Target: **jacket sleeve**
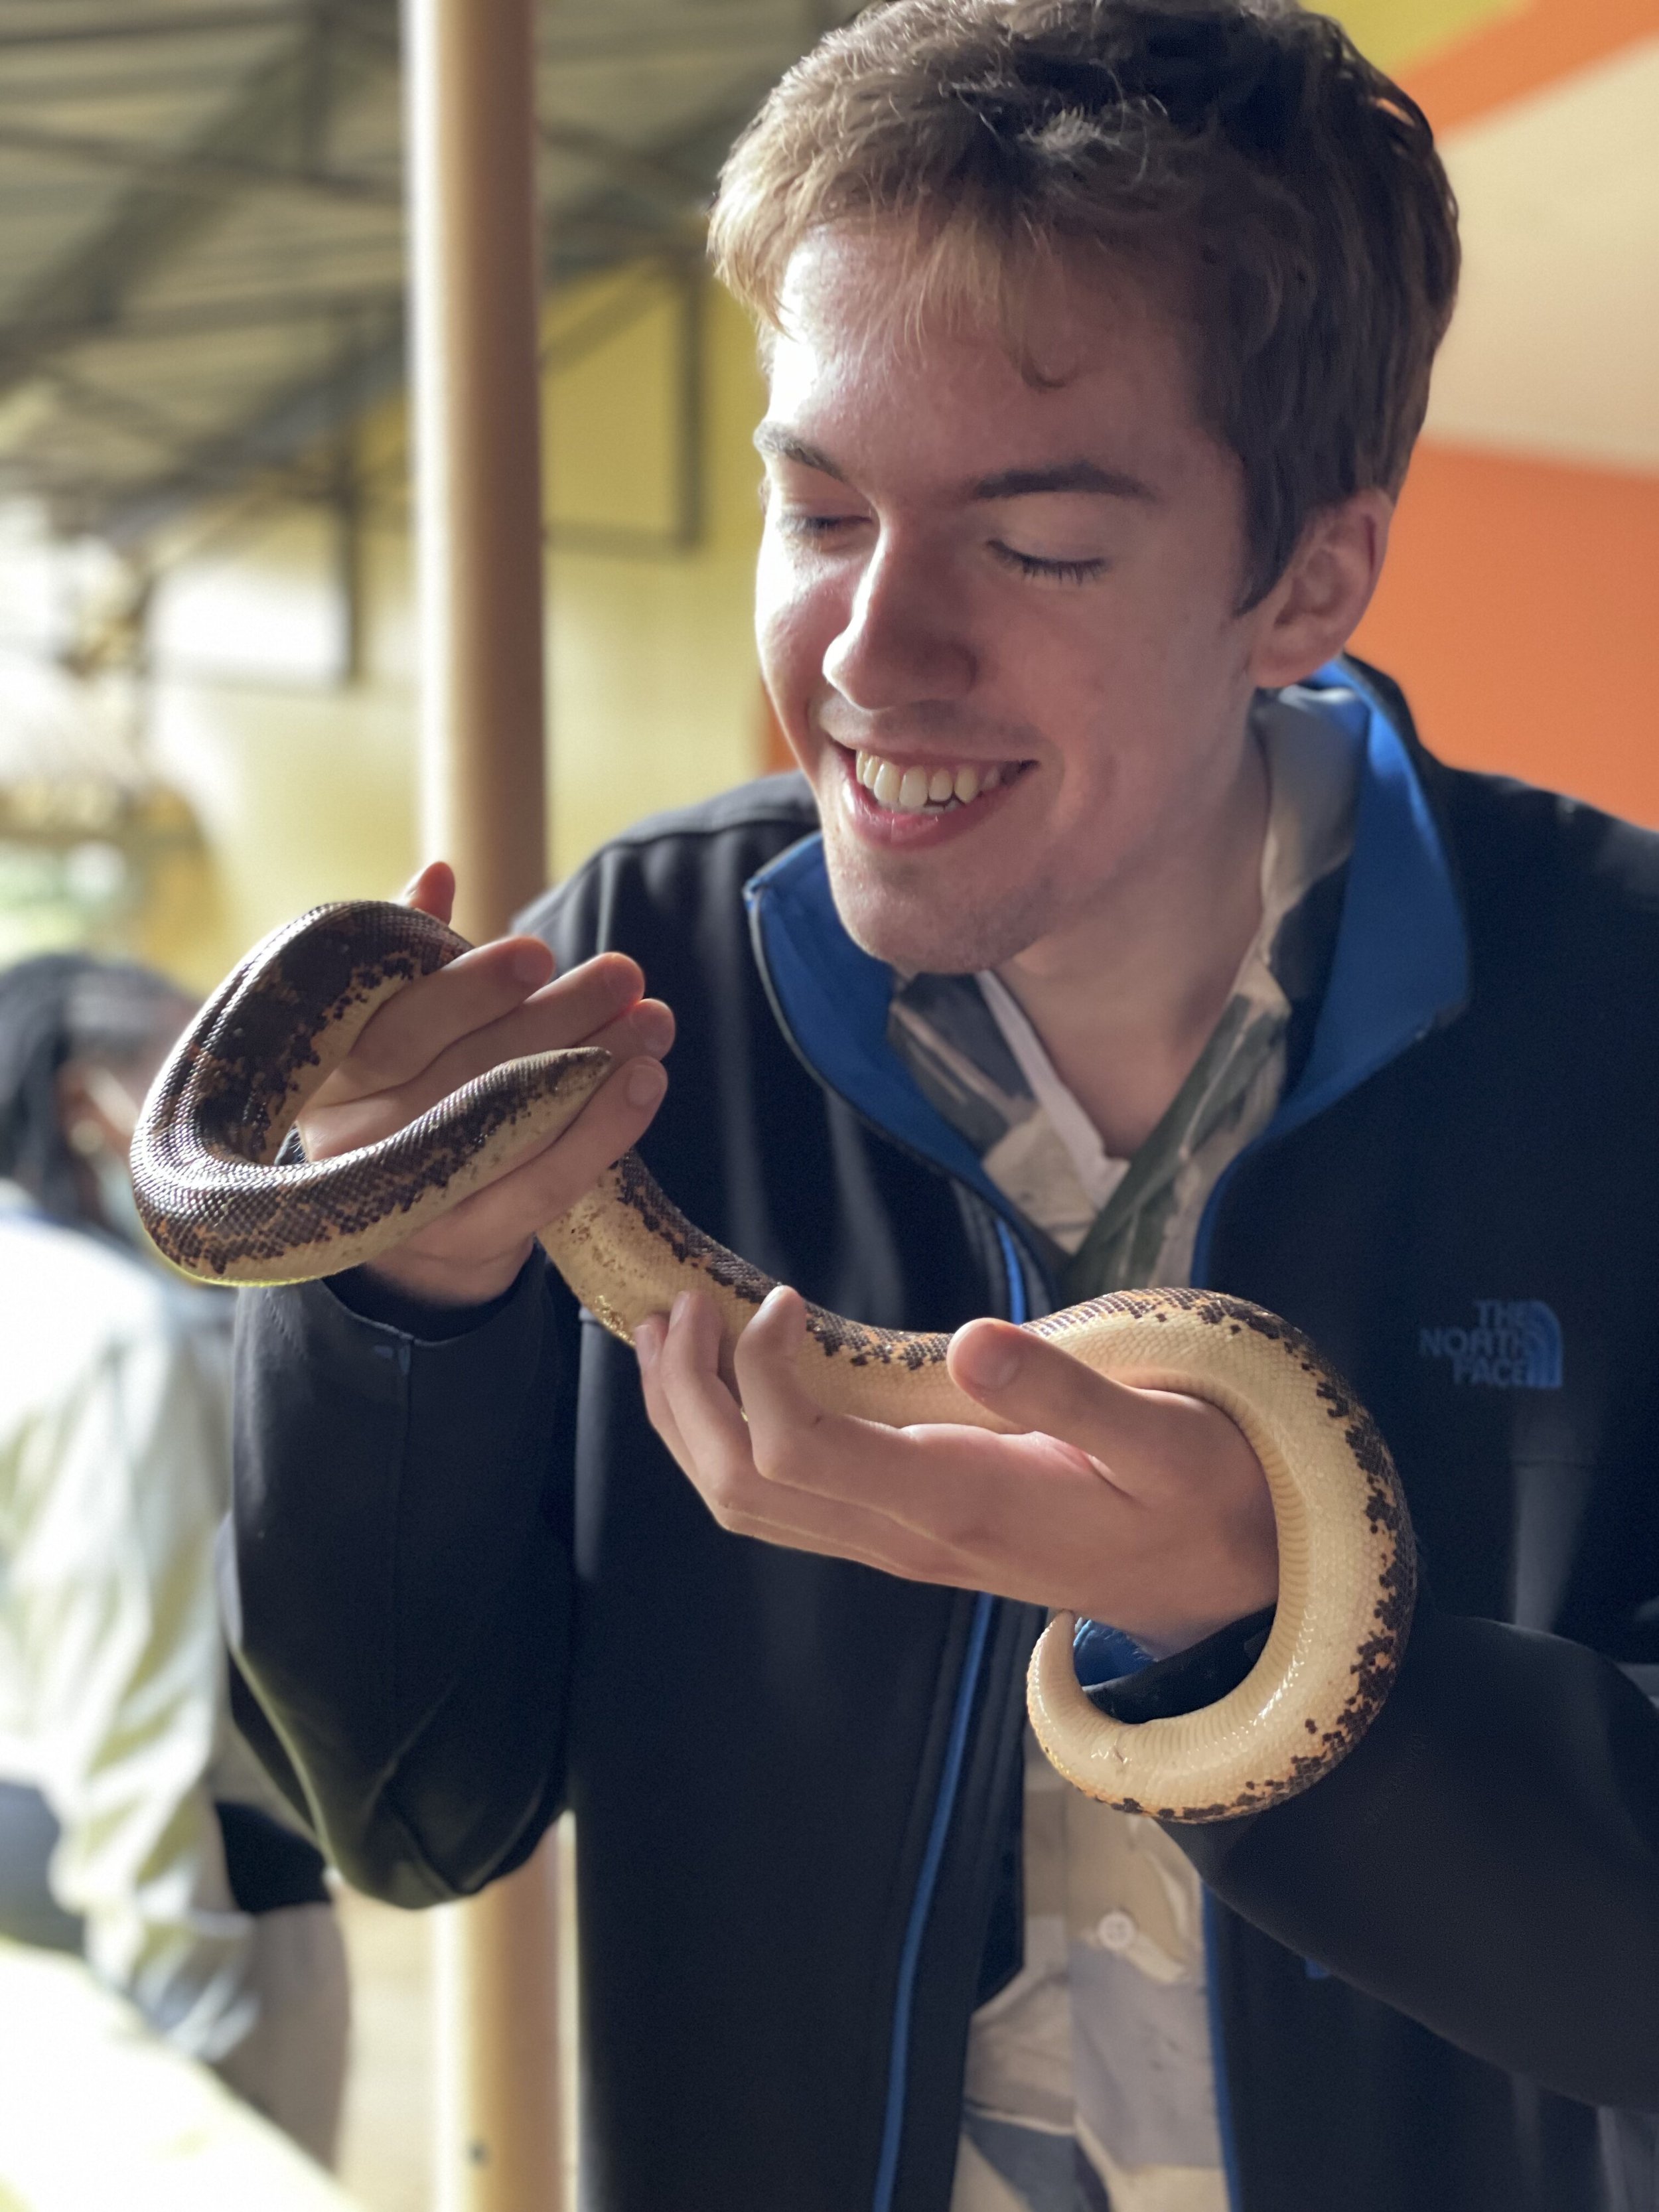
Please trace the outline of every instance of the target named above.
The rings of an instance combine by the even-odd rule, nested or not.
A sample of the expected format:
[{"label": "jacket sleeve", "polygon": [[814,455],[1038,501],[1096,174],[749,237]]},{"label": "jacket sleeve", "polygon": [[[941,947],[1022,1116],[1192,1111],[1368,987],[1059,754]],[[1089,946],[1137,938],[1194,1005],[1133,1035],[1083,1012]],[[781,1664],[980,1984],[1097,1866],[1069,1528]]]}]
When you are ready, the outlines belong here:
[{"label": "jacket sleeve", "polygon": [[1422,1603],[1397,1682],[1372,1728],[1336,1771],[1288,1804],[1233,1822],[1171,1829],[1207,1883],[1229,1906],[1271,1936],[1478,2057],[1589,2104],[1659,2110],[1659,1714],[1618,1668],[1583,1646],[1480,1619],[1443,1614]]},{"label": "jacket sleeve", "polygon": [[236,1660],[303,1784],[319,1839],[354,1886],[410,1907],[471,1893],[526,1859],[561,1802],[573,1600],[568,1440],[559,1427],[563,1297],[538,1252],[505,1300],[466,1332],[434,1341],[354,1311],[325,1284],[241,1293],[237,1348],[234,1588],[227,1600]]}]

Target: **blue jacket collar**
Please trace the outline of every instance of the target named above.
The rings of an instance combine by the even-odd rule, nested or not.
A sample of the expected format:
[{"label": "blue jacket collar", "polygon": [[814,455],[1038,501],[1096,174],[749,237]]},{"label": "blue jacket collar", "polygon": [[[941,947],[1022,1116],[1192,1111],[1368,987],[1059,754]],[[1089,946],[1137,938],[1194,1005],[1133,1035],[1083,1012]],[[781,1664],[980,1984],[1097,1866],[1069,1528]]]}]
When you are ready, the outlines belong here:
[{"label": "blue jacket collar", "polygon": [[[1269,1142],[1321,1113],[1453,1013],[1468,994],[1468,951],[1462,917],[1443,845],[1407,743],[1376,698],[1346,663],[1334,661],[1309,682],[1324,712],[1364,741],[1353,848],[1332,970],[1305,1068],[1258,1144]],[[745,887],[757,954],[783,1026],[807,1066],[877,1127],[974,1188],[1002,1216],[1018,1221],[1007,1201],[983,1174],[977,1156],[927,1099],[886,1042],[892,971],[855,945],[841,924],[830,890],[820,834],[813,834],[781,854]]]}]

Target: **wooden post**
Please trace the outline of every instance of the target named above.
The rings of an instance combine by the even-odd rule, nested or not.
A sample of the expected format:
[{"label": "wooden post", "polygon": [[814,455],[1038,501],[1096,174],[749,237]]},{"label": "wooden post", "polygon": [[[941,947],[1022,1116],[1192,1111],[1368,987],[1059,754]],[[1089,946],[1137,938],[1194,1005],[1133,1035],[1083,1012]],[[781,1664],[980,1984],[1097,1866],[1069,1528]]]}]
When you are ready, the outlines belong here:
[{"label": "wooden post", "polygon": [[[404,0],[422,769],[422,854],[452,860],[459,879],[456,925],[476,941],[499,933],[544,883],[544,623],[538,356],[540,280],[536,240],[533,0]],[[476,1899],[438,1915],[437,2198],[443,2212],[559,2212],[565,2203],[560,2100],[557,1854],[550,1838],[526,1866]]]},{"label": "wooden post", "polygon": [[434,1918],[436,2201],[439,2212],[562,2212],[567,2203],[559,2036],[560,1858],[557,1832],[550,1832],[526,1866],[465,1904],[439,1909]]},{"label": "wooden post", "polygon": [[547,856],[544,750],[543,580],[538,352],[540,289],[534,216],[533,0],[405,0],[422,788],[423,852],[451,860],[460,881],[457,926],[474,939],[501,933],[516,908],[543,888]]}]

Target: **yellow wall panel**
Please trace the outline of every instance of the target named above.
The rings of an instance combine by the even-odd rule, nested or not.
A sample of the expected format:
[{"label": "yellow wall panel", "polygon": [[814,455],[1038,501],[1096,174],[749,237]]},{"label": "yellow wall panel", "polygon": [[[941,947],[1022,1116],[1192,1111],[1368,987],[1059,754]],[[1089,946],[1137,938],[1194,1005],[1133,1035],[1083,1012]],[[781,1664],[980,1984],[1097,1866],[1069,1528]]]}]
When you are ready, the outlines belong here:
[{"label": "yellow wall panel", "polygon": [[1531,0],[1342,0],[1327,9],[1342,21],[1362,52],[1382,67],[1395,71],[1501,16],[1523,12]]},{"label": "yellow wall panel", "polygon": [[[676,480],[679,465],[678,410],[681,314],[678,289],[657,271],[627,271],[603,284],[582,288],[581,309],[549,318],[550,349],[556,363],[562,345],[583,345],[579,356],[548,377],[544,423],[544,509],[556,529],[668,534],[676,521]],[[626,316],[629,321],[610,342],[584,346],[582,331]]]},{"label": "yellow wall panel", "polygon": [[[751,432],[763,401],[748,321],[712,287],[702,302],[701,352],[702,515],[695,544],[673,544],[682,466],[680,297],[662,275],[647,270],[578,289],[548,319],[552,371],[547,380],[548,498],[556,532],[550,560],[550,856],[558,872],[641,815],[694,800],[757,772],[758,685],[751,632],[751,580],[760,524]],[[393,894],[416,866],[415,629],[401,463],[401,409],[387,408],[363,432],[380,490],[361,547],[364,658],[360,681],[343,682],[341,563],[332,523],[316,510],[279,509],[234,528],[178,563],[162,592],[148,733],[154,764],[191,799],[207,837],[205,861],[167,881],[135,934],[136,946],[199,986],[212,983],[263,931],[322,898]],[[569,360],[569,340],[586,330],[582,350]]]}]

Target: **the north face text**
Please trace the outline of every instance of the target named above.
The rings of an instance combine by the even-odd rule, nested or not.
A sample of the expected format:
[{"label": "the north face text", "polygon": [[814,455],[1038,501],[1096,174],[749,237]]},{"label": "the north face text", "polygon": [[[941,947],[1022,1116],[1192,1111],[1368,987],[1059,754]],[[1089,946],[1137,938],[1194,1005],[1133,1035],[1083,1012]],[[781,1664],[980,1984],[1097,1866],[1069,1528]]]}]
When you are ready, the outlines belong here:
[{"label": "the north face text", "polygon": [[1420,1356],[1449,1362],[1453,1383],[1501,1388],[1559,1389],[1562,1386],[1563,1358],[1561,1328],[1553,1310],[1541,1300],[1476,1299],[1474,1327],[1424,1327],[1419,1329]]}]

